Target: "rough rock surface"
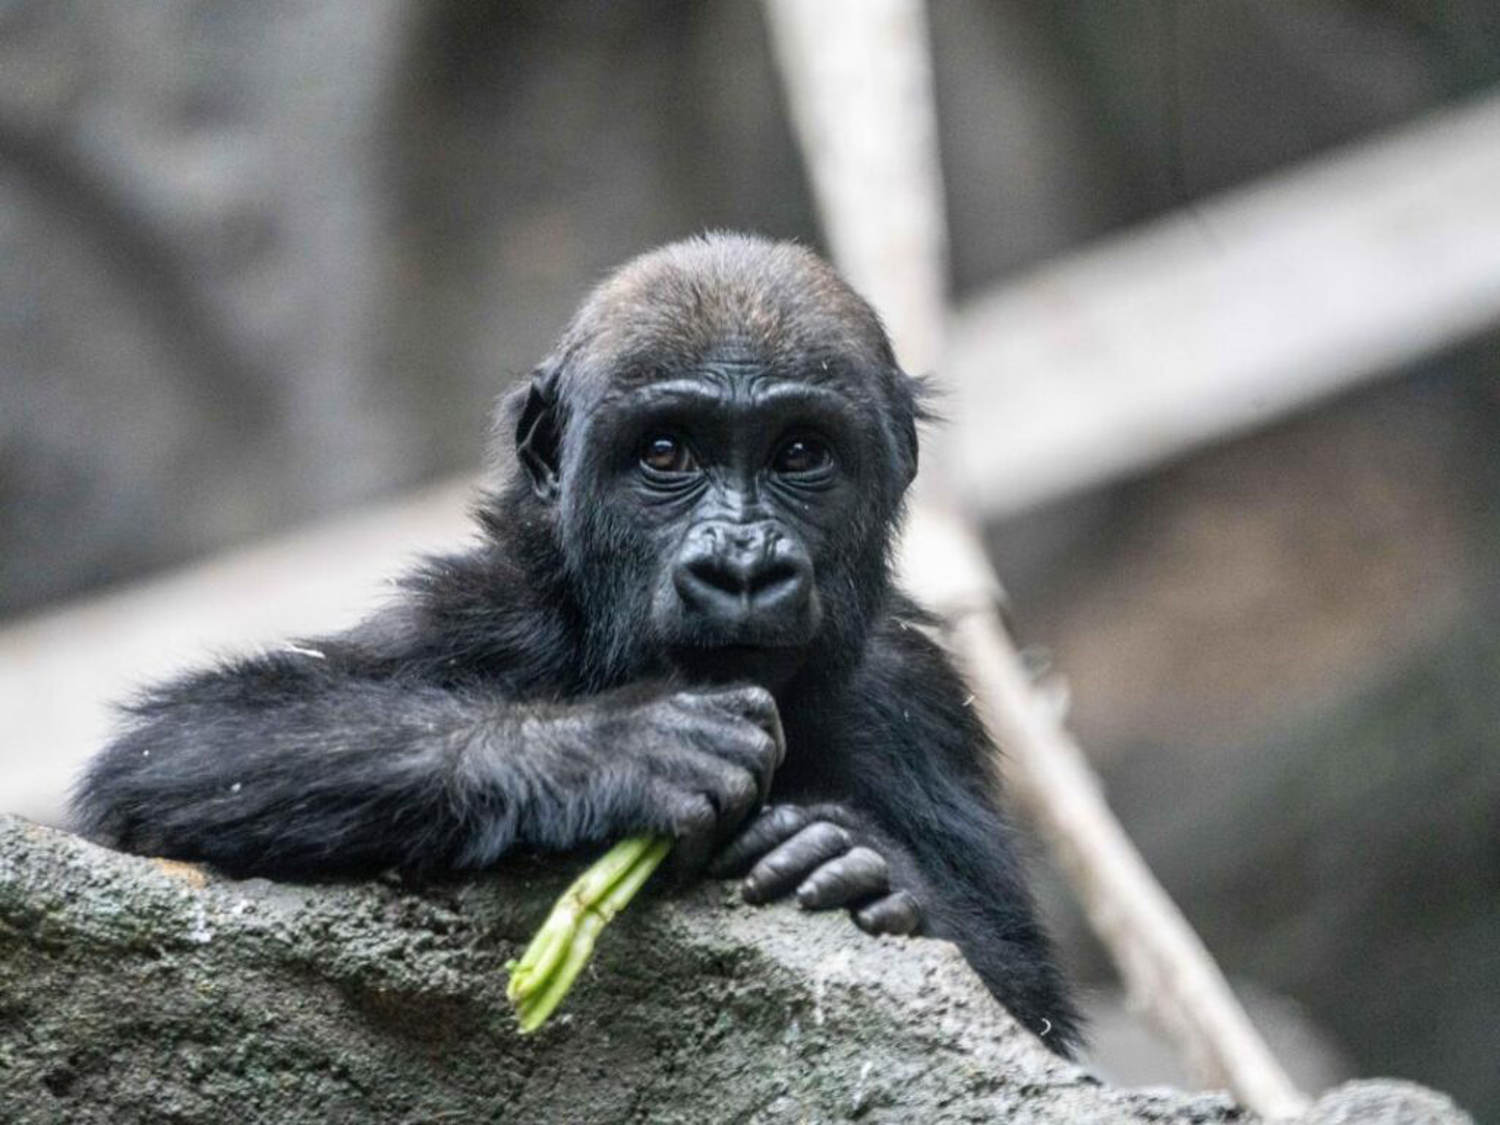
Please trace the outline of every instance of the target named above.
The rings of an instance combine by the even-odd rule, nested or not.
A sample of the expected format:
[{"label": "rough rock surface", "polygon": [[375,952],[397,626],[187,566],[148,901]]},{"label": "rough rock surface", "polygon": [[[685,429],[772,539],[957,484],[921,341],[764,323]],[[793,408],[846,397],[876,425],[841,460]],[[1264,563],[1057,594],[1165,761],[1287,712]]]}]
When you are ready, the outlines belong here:
[{"label": "rough rock surface", "polygon": [[[1051,1055],[995,1005],[951,945],[934,941],[867,938],[840,916],[743,907],[724,887],[708,885],[678,898],[639,902],[613,925],[563,1017],[531,1039],[516,1034],[504,998],[504,964],[536,926],[565,877],[542,867],[416,890],[388,881],[302,885],[226,880],[196,867],[120,855],[14,818],[0,818],[0,1120],[8,1122],[408,1122],[462,1120],[546,1122],[806,1122],[857,1119],[873,1122],[1240,1122],[1254,1120],[1224,1096],[1110,1088]],[[1468,1119],[1442,1096],[1398,1082],[1353,1083],[1324,1096],[1305,1122],[1460,1122]]]}]

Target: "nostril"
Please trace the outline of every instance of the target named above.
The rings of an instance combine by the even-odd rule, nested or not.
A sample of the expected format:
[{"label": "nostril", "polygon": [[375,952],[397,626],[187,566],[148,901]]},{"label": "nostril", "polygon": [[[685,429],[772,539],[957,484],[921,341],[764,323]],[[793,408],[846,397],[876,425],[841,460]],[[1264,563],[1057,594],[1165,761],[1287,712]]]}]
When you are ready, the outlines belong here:
[{"label": "nostril", "polygon": [[717,591],[738,595],[747,591],[749,577],[717,557],[703,557],[692,561],[687,568],[689,575],[698,583]]},{"label": "nostril", "polygon": [[799,582],[802,576],[799,568],[785,561],[776,561],[758,568],[750,577],[748,593],[753,597],[774,592],[781,587]]}]

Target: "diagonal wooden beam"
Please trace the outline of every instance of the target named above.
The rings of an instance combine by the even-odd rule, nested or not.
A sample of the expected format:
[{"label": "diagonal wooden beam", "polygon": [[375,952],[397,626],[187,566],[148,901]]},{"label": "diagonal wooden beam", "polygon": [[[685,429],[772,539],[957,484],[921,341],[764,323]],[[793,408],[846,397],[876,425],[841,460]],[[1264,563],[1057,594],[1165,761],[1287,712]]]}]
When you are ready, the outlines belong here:
[{"label": "diagonal wooden beam", "polygon": [[1060,259],[968,302],[952,320],[943,369],[954,399],[955,475],[966,507],[989,516],[1004,516],[1148,467],[1198,446],[1265,423],[1500,325],[1500,96],[1491,95],[1201,204]]}]

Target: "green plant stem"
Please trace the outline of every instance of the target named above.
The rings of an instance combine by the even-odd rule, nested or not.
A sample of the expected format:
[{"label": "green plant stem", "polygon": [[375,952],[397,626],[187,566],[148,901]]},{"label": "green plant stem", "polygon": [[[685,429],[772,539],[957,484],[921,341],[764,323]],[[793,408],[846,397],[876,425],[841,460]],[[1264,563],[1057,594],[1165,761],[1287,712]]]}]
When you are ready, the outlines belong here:
[{"label": "green plant stem", "polygon": [[671,850],[671,838],[643,836],[621,841],[580,875],[559,898],[519,961],[510,964],[511,975],[507,995],[518,1015],[522,1032],[527,1034],[541,1026],[564,999],[591,955],[599,933],[631,900]]}]

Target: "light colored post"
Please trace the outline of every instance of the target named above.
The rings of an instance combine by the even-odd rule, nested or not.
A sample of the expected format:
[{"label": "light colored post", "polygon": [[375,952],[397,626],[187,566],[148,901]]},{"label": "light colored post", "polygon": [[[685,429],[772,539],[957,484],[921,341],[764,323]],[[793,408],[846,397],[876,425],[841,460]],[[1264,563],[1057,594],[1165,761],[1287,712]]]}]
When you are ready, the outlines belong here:
[{"label": "light colored post", "polygon": [[[1268,1117],[1292,1116],[1307,1104],[1247,1018],[1211,957],[1145,864],[1108,808],[1080,751],[1032,684],[994,609],[998,585],[971,530],[942,502],[928,465],[918,513],[907,536],[922,543],[905,554],[906,575],[950,624],[955,646],[972,679],[979,713],[1006,753],[1004,765],[1011,790],[1041,826],[1132,997],[1178,1046],[1195,1072],[1210,1083],[1223,1082],[1252,1109]],[[885,318],[901,361],[911,370],[931,370],[940,356],[946,301],[946,240],[925,9],[920,0],[766,0],[766,9],[795,124],[834,257],[845,274]]]}]

